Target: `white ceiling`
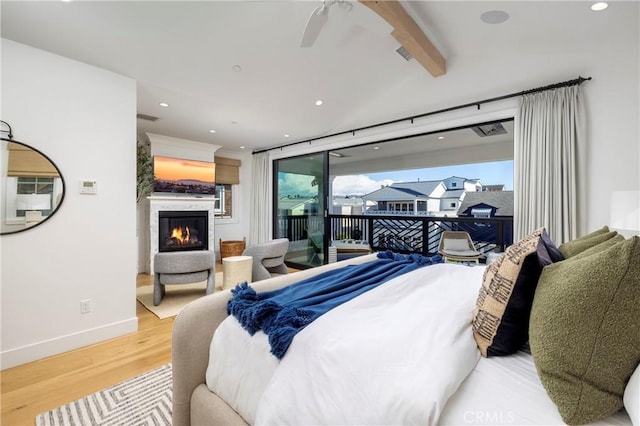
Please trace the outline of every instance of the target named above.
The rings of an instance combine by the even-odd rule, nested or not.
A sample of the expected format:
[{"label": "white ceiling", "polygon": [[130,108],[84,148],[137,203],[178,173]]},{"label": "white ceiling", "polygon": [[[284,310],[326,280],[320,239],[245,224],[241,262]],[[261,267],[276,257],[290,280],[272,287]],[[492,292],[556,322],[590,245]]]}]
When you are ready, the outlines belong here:
[{"label": "white ceiling", "polygon": [[[160,117],[156,122],[138,120],[139,132],[148,132],[220,145],[229,150],[257,150],[426,112],[442,106],[443,99],[433,100],[427,94],[450,82],[444,77],[433,78],[414,60],[407,62],[394,51],[400,46],[389,34],[391,28],[369,9],[354,1],[350,13],[334,5],[329,12],[329,22],[312,48],[300,48],[299,42],[309,15],[321,1],[78,1],[1,1],[1,36],[119,73],[138,81],[138,113]],[[499,64],[503,55],[609,49],[619,46],[637,46],[638,1],[611,2],[607,11],[596,13],[589,10],[590,1],[558,1],[411,1],[402,3],[447,59],[448,71],[464,77],[464,70],[457,69],[461,57]],[[481,13],[497,9],[509,12],[510,20],[500,25],[488,25],[480,21]],[[324,106],[315,106],[315,100],[324,99]],[[241,72],[232,71],[233,65],[241,65]],[[160,102],[170,103],[168,108],[159,107]]]}]

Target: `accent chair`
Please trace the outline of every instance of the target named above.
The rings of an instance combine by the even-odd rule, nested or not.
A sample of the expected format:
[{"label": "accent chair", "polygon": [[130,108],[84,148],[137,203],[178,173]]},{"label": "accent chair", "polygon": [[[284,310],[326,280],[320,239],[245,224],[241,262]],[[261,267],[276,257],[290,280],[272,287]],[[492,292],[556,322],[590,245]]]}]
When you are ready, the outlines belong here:
[{"label": "accent chair", "polygon": [[242,254],[244,256],[252,256],[253,260],[252,267],[252,282],[254,282],[270,278],[272,273],[283,274],[288,274],[288,269],[284,261],[284,257],[288,250],[289,242],[288,238],[280,238],[264,243],[254,245],[246,248]]}]

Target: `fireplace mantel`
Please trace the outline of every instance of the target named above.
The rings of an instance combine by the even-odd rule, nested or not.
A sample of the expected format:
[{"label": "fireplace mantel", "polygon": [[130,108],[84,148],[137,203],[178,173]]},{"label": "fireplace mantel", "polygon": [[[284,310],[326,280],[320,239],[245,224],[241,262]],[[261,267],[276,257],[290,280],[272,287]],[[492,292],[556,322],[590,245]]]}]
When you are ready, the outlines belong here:
[{"label": "fireplace mantel", "polygon": [[150,201],[159,200],[165,200],[183,202],[190,201],[216,202],[217,198],[206,196],[181,196],[159,195],[152,195],[147,197]]},{"label": "fireplace mantel", "polygon": [[209,250],[213,251],[215,247],[214,226],[215,211],[214,210],[216,198],[210,197],[182,196],[178,197],[161,195],[154,195],[147,197],[150,202],[149,209],[150,239],[149,243],[150,253],[150,274],[154,274],[154,256],[159,250],[158,234],[159,230],[159,211],[174,211],[178,210],[185,211],[190,210],[207,211],[209,224],[208,235]]}]

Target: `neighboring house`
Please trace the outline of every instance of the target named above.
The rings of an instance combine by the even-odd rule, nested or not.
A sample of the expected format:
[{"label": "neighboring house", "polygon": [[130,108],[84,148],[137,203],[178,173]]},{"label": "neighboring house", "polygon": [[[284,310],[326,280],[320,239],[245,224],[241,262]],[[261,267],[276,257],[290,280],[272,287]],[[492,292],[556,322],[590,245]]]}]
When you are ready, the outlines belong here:
[{"label": "neighboring house", "polygon": [[285,216],[298,215],[306,215],[310,211],[312,212],[317,211],[317,200],[314,198],[292,196],[288,197],[282,197],[278,202],[279,215]]},{"label": "neighboring house", "polygon": [[368,206],[370,202],[375,205],[366,209],[365,214],[415,215],[442,216],[455,216],[460,206],[461,201],[467,191],[481,191],[482,185],[479,179],[469,179],[453,176],[443,180],[408,182],[395,183],[365,195],[362,198]]},{"label": "neighboring house", "polygon": [[470,179],[454,176],[452,176],[442,181],[446,188],[453,191],[457,190],[472,191],[481,191],[483,186],[480,179]]},{"label": "neighboring house", "polygon": [[361,197],[349,196],[334,196],[332,202],[332,208],[331,210],[332,214],[343,215],[362,215],[364,202]]},{"label": "neighboring house", "polygon": [[466,217],[487,218],[499,216],[513,216],[513,208],[514,202],[513,191],[500,191],[495,190],[491,191],[469,192],[465,194],[460,207],[457,213],[459,217]]},{"label": "neighboring house", "polygon": [[483,191],[504,191],[505,189],[505,185],[503,184],[496,184],[492,185],[483,185],[482,190]]}]

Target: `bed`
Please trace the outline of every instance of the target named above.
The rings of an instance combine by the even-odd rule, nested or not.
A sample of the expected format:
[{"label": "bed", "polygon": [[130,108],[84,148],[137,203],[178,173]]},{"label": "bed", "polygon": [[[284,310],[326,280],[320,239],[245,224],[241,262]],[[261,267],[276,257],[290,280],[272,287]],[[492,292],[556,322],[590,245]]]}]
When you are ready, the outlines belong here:
[{"label": "bed", "polygon": [[[540,229],[507,250],[505,255],[488,267],[438,263],[397,276],[320,316],[297,334],[280,360],[272,354],[268,337],[260,331],[249,335],[235,316],[226,314],[232,295],[229,289],[191,302],[176,318],[173,337],[173,425],[290,424],[586,424],[639,425],[640,338],[638,334],[640,294],[640,239],[624,239],[606,227],[556,249]],[[561,295],[555,281],[601,282],[615,282],[616,298],[602,314],[613,318],[598,318],[599,324],[613,321],[614,333],[602,329],[609,340],[572,338],[576,345],[591,345],[590,354],[599,354],[597,346],[605,346],[604,364],[589,359],[580,391],[588,390],[596,402],[576,409],[575,400],[566,400],[575,387],[573,372],[548,370],[546,364],[555,365],[567,357],[579,364],[581,347],[573,348],[566,335],[573,320],[562,316],[563,326],[558,328],[554,312],[567,313],[559,303],[569,303],[573,295]],[[489,300],[510,267],[509,258],[523,257],[511,297],[519,303],[529,296],[526,319],[527,333],[504,340],[500,334],[524,316],[503,306],[503,324],[487,342],[487,323],[495,308]],[[252,287],[259,293],[279,289],[330,271],[367,264],[379,258],[375,253],[254,283]],[[607,285],[598,285],[598,290],[589,292],[597,311],[598,297],[607,297]],[[558,352],[547,348],[552,337],[566,343]],[[604,379],[605,392],[591,384]],[[558,384],[554,377],[569,376]],[[590,323],[580,320],[577,327]],[[600,412],[589,412],[595,406]]]}]

